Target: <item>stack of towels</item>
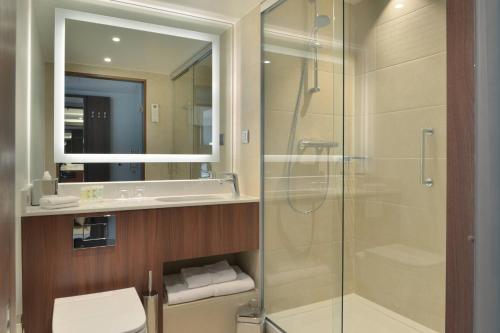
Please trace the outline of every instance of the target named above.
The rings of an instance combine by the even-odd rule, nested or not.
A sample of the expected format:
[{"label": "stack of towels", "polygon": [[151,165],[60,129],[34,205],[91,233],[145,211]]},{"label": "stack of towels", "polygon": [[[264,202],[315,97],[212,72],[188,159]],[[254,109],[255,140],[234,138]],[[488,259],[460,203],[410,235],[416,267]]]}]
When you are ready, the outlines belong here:
[{"label": "stack of towels", "polygon": [[189,302],[212,297],[234,294],[244,292],[255,288],[255,284],[252,278],[246,274],[237,266],[230,266],[227,261],[221,261],[214,264],[198,267],[194,267],[181,269],[181,274],[175,274],[164,276],[164,282],[167,295],[168,304],[172,305]]},{"label": "stack of towels", "polygon": [[80,198],[75,196],[50,195],[40,197],[40,207],[46,209],[57,209],[73,207],[79,206],[79,202]]}]

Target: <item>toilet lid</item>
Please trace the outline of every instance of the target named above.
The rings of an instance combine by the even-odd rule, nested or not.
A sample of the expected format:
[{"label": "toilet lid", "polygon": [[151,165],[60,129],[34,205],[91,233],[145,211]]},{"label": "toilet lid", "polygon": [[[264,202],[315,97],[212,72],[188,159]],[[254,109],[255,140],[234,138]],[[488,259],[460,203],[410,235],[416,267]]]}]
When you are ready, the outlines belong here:
[{"label": "toilet lid", "polygon": [[113,291],[56,299],[54,303],[54,308],[52,328],[54,333],[86,333],[90,332],[99,333],[136,333],[142,330],[146,324],[146,319],[144,309],[135,288],[128,288]]}]

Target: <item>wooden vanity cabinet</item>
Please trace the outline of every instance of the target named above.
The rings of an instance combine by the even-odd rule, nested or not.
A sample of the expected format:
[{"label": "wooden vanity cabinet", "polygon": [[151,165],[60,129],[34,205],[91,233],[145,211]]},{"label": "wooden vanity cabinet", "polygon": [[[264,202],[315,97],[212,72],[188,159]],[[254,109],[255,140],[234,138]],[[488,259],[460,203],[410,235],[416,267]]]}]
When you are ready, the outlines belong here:
[{"label": "wooden vanity cabinet", "polygon": [[[162,327],[163,285],[163,263],[173,261],[254,250],[259,248],[259,218],[258,203],[233,204],[153,209],[72,215],[62,215],[23,217],[22,224],[23,325],[26,333],[51,332],[53,304],[55,298],[106,291],[134,286],[141,295],[147,288],[147,277],[149,269],[153,271],[153,286],[159,293],[159,322],[160,332]],[[116,246],[74,250],[73,245],[72,232],[73,221],[76,216],[97,216],[107,214],[116,215]]]}]

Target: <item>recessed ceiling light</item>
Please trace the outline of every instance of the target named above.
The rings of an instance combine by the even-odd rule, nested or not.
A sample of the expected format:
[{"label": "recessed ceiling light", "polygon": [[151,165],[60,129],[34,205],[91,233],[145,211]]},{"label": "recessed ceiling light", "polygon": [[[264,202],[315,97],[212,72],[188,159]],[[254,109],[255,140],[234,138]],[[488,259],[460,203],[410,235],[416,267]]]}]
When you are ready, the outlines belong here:
[{"label": "recessed ceiling light", "polygon": [[264,60],[264,64],[269,64],[272,62],[269,60]]},{"label": "recessed ceiling light", "polygon": [[400,3],[396,4],[395,7],[396,9],[400,9],[404,7],[404,4]]},{"label": "recessed ceiling light", "polygon": [[110,57],[106,57],[105,56],[104,61],[108,63],[111,62],[111,58]]},{"label": "recessed ceiling light", "polygon": [[119,42],[122,40],[118,37],[113,37],[112,40],[114,42]]}]

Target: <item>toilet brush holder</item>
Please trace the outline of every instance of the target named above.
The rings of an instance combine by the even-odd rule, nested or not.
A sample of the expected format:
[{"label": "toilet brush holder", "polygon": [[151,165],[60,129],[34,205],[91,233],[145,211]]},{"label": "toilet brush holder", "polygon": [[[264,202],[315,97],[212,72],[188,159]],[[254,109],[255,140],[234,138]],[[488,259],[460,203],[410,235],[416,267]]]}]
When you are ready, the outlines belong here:
[{"label": "toilet brush holder", "polygon": [[146,315],[146,325],[148,333],[158,333],[158,293],[152,290],[152,273],[153,272],[149,271],[148,287],[148,291],[143,296],[143,302]]},{"label": "toilet brush holder", "polygon": [[146,325],[148,333],[158,333],[158,293],[154,292],[153,294],[146,293],[143,297],[144,306],[146,314]]}]

